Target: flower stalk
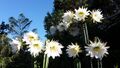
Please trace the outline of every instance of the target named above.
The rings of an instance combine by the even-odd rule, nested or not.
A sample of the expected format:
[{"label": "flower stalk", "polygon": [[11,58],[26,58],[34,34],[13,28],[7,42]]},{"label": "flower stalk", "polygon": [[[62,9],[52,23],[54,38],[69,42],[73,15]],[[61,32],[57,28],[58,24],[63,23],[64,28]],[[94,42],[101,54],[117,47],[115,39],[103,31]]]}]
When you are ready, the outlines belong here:
[{"label": "flower stalk", "polygon": [[97,64],[98,68],[100,68],[100,62],[98,58]]},{"label": "flower stalk", "polygon": [[50,57],[46,56],[46,64],[45,68],[48,68],[49,62],[49,58]]},{"label": "flower stalk", "polygon": [[37,65],[35,60],[34,63],[34,68],[37,68]]},{"label": "flower stalk", "polygon": [[93,68],[92,57],[90,61],[91,67],[92,68]]},{"label": "flower stalk", "polygon": [[43,63],[43,68],[45,68],[46,62],[46,54],[44,54]]},{"label": "flower stalk", "polygon": [[75,68],[81,68],[81,63],[79,59],[77,58],[75,58],[74,63],[75,64]]},{"label": "flower stalk", "polygon": [[[84,37],[85,44],[88,45],[89,43],[89,38],[87,26],[87,23],[83,23],[83,27]],[[92,58],[90,61],[91,68],[93,68]]]},{"label": "flower stalk", "polygon": [[79,62],[81,61],[77,62],[77,68],[81,68],[81,62]]},{"label": "flower stalk", "polygon": [[102,59],[99,60],[100,66],[100,68],[102,68]]},{"label": "flower stalk", "polygon": [[89,45],[89,38],[87,26],[87,23],[84,23],[83,26],[84,38],[86,46],[88,43]]},{"label": "flower stalk", "polygon": [[49,58],[45,53],[44,55],[43,64],[43,68],[48,68],[49,62]]},{"label": "flower stalk", "polygon": [[97,64],[98,62],[98,68],[102,68],[102,59],[98,59]]}]

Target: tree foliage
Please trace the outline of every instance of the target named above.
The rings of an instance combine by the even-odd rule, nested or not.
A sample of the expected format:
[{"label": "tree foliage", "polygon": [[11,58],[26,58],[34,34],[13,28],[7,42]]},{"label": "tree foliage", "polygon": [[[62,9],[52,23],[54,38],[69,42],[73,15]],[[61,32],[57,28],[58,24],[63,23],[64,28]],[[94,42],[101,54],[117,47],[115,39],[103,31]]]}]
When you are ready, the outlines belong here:
[{"label": "tree foliage", "polygon": [[28,27],[29,27],[32,21],[31,21],[27,18],[21,13],[21,15],[20,13],[18,19],[13,18],[15,17],[10,17],[9,20],[10,29],[9,27],[11,33],[14,34],[14,37],[19,37],[19,38],[23,36],[24,33],[28,31]]},{"label": "tree foliage", "polygon": [[2,22],[0,25],[0,68],[6,68],[7,65],[10,61],[11,52],[10,43],[9,45],[10,37],[9,39],[7,35],[9,31],[9,25],[7,24],[4,23],[6,22]]}]

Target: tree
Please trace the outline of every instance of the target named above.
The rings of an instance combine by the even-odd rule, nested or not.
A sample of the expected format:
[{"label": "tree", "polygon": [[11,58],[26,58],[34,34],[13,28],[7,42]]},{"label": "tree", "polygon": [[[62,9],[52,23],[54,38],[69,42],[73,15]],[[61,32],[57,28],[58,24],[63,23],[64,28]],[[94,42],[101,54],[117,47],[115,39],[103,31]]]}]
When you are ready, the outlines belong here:
[{"label": "tree", "polygon": [[28,31],[28,27],[29,27],[32,21],[31,21],[27,18],[21,13],[21,15],[20,13],[18,19],[13,18],[15,17],[11,17],[9,18],[10,32],[13,34],[15,35],[12,37],[16,37],[21,38],[22,37],[24,33]]},{"label": "tree", "polygon": [[6,68],[7,65],[10,61],[11,54],[10,43],[9,45],[10,38],[8,38],[7,34],[8,36],[9,26],[8,24],[5,24],[5,22],[2,22],[0,25],[0,67],[2,68]]},{"label": "tree", "polygon": [[7,66],[7,68],[24,68],[22,67],[27,68],[33,68],[33,60],[32,62],[33,59],[29,52],[25,50],[29,49],[27,48],[28,44],[27,46],[24,41],[22,41],[23,36],[25,32],[28,32],[28,29],[32,21],[27,18],[22,14],[19,14],[19,15],[18,19],[13,18],[15,17],[10,17],[9,20],[9,31],[12,35],[13,39],[16,39],[16,37],[19,42],[20,40],[21,45],[20,50],[16,53],[14,54],[13,52],[11,57],[11,61]]},{"label": "tree", "polygon": [[[25,47],[28,45],[25,45],[25,42],[20,42],[23,43],[22,46],[22,47],[19,52],[15,53],[12,53],[12,44],[9,44],[13,41],[11,39],[7,37],[8,33],[9,35],[12,34],[11,36],[13,36],[10,38],[14,39],[12,38],[16,39],[16,38],[20,41],[22,40],[22,37],[24,33],[28,31],[28,27],[29,27],[32,21],[31,21],[22,14],[19,14],[19,17],[17,21],[14,17],[10,17],[9,20],[9,24],[5,24],[4,22],[1,23],[0,28],[0,67],[3,68],[22,68],[20,67],[24,68],[22,67],[29,68],[33,68],[33,62],[32,64],[33,60],[32,62],[33,59],[28,51],[27,53],[26,50],[27,48]],[[33,32],[35,30],[34,28]]]}]

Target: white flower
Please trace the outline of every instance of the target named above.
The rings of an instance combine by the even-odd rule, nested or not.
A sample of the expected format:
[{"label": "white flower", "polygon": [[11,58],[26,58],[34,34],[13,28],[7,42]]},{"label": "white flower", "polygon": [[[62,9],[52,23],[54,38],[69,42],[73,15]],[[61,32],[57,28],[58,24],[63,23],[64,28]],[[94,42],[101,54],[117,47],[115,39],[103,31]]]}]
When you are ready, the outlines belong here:
[{"label": "white flower", "polygon": [[77,36],[79,33],[79,28],[77,27],[72,27],[69,32],[72,36]]},{"label": "white flower", "polygon": [[78,53],[82,52],[82,51],[78,44],[77,43],[75,44],[72,43],[72,45],[68,45],[66,50],[68,55],[70,56],[68,57],[73,57],[74,59],[77,55],[78,57]]},{"label": "white flower", "polygon": [[40,52],[41,54],[43,47],[43,43],[39,40],[35,40],[37,41],[32,42],[29,46],[28,52],[29,50],[32,56],[33,55],[35,57],[39,55]]},{"label": "white flower", "polygon": [[26,44],[31,44],[32,41],[38,40],[38,35],[35,33],[31,31],[29,32],[24,34],[23,39],[24,42],[25,40]]},{"label": "white flower", "polygon": [[72,11],[69,11],[65,12],[63,16],[62,15],[63,21],[63,22],[72,23],[73,20],[75,15]]},{"label": "white flower", "polygon": [[50,34],[53,35],[54,35],[57,29],[55,26],[51,26],[50,29]]},{"label": "white flower", "polygon": [[75,8],[75,19],[79,21],[85,21],[85,18],[89,15],[89,11],[87,11],[87,8],[82,8],[84,7],[80,8],[77,10]]},{"label": "white flower", "polygon": [[102,18],[103,20],[103,15],[100,13],[103,11],[98,10],[94,10],[91,12],[91,16],[93,20],[93,24],[95,22],[101,22]]},{"label": "white flower", "polygon": [[69,28],[69,23],[63,22],[61,24],[60,22],[58,26],[57,24],[57,28],[59,32],[61,32],[65,30],[67,30],[68,26]]},{"label": "white flower", "polygon": [[15,40],[13,39],[11,43],[9,44],[11,44],[12,52],[15,53],[19,51],[21,46],[21,42],[16,39]]},{"label": "white flower", "polygon": [[56,57],[61,55],[59,54],[63,54],[62,53],[61,47],[62,48],[64,47],[59,43],[56,41],[50,40],[52,41],[48,40],[46,42],[45,55],[46,53],[49,58],[50,56],[54,59]]},{"label": "white flower", "polygon": [[88,53],[87,55],[86,53],[87,56],[90,55],[90,57],[93,57],[91,58],[95,57],[96,59],[100,58],[98,59],[102,59],[104,55],[105,56],[107,53],[108,55],[107,49],[110,47],[105,47],[106,43],[102,43],[99,39],[95,39],[95,41],[94,42],[90,41],[90,44],[87,46],[85,46],[86,50]]}]

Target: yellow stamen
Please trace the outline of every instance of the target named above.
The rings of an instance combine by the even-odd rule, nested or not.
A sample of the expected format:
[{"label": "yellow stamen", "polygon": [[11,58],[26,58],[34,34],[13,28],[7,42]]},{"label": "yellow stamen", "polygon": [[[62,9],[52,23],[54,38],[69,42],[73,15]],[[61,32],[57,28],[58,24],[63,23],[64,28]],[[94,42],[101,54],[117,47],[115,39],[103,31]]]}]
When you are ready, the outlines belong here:
[{"label": "yellow stamen", "polygon": [[84,15],[84,12],[79,12],[79,15],[82,16]]},{"label": "yellow stamen", "polygon": [[34,44],[35,49],[36,48],[39,48],[39,44]]},{"label": "yellow stamen", "polygon": [[99,46],[95,47],[92,49],[97,52],[101,49],[100,48]]},{"label": "yellow stamen", "polygon": [[56,50],[57,50],[55,46],[54,46],[50,47],[50,48],[52,52],[56,52]]}]

